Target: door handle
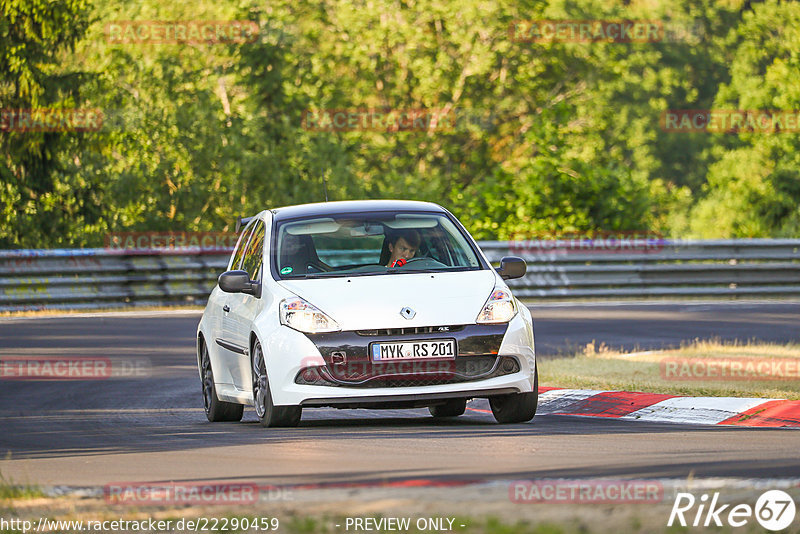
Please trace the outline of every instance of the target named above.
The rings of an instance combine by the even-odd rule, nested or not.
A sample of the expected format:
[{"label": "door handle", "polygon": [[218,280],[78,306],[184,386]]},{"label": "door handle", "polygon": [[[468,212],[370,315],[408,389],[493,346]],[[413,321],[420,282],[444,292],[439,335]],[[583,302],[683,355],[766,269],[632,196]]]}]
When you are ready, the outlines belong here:
[{"label": "door handle", "polygon": [[223,307],[223,311],[226,313],[230,312],[230,307],[228,305],[224,305]]}]

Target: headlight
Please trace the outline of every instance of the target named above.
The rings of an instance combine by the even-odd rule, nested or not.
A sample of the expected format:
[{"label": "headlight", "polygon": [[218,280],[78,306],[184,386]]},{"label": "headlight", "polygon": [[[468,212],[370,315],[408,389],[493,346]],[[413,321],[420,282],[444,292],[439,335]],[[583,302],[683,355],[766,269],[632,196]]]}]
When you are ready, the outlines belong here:
[{"label": "headlight", "polygon": [[512,319],[517,313],[517,307],[514,299],[508,290],[495,288],[475,321],[480,324],[506,323]]},{"label": "headlight", "polygon": [[298,297],[292,297],[283,300],[280,304],[279,314],[280,314],[280,323],[296,330],[307,333],[315,333],[339,331],[340,327],[334,320],[311,304]]}]

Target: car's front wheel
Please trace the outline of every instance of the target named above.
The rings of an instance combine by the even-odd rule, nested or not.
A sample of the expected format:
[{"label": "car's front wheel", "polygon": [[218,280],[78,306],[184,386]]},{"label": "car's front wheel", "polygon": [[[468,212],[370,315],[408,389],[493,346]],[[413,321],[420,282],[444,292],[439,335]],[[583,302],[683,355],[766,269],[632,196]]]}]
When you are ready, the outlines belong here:
[{"label": "car's front wheel", "polygon": [[529,421],[533,419],[536,413],[538,404],[538,365],[534,373],[534,380],[533,391],[529,392],[497,396],[489,398],[490,406],[493,414],[497,422],[502,424],[511,423],[520,423]]},{"label": "car's front wheel", "polygon": [[260,342],[256,341],[252,353],[252,367],[253,385],[254,405],[257,416],[263,427],[293,427],[299,424],[302,412],[302,406],[275,406],[272,399],[266,372],[264,357]]},{"label": "car's front wheel", "polygon": [[242,420],[244,405],[222,401],[218,399],[215,387],[213,373],[207,347],[204,340],[202,341],[201,348],[201,366],[202,386],[204,402],[204,407],[207,418],[210,422],[234,421],[238,421]]}]

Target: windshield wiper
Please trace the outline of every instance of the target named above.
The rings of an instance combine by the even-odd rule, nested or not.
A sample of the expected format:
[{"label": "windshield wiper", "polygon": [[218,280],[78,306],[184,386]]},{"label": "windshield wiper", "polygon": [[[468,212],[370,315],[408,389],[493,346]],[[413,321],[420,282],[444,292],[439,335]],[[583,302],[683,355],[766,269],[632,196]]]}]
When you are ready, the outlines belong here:
[{"label": "windshield wiper", "polygon": [[322,273],[313,273],[304,275],[303,279],[304,278],[310,279],[315,278],[324,278],[342,276],[348,276],[344,273],[336,272],[324,272]]},{"label": "windshield wiper", "polygon": [[361,272],[354,272],[350,273],[338,271],[319,273],[314,273],[288,278],[282,280],[295,280],[342,277],[350,277],[373,276],[387,274],[393,275],[400,274],[430,274],[441,273],[458,272],[471,269],[464,267],[456,267],[447,269],[414,269],[404,270],[401,268],[394,268],[383,271]]}]

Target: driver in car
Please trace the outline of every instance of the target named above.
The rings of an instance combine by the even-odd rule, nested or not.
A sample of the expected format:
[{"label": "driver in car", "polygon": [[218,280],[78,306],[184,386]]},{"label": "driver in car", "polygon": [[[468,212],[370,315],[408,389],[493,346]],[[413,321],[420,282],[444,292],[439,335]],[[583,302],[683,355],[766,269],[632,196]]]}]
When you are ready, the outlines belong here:
[{"label": "driver in car", "polygon": [[410,259],[414,257],[418,250],[421,242],[421,237],[418,231],[414,230],[400,230],[389,237],[388,246],[390,254],[390,258],[386,267],[399,267],[403,265]]}]

